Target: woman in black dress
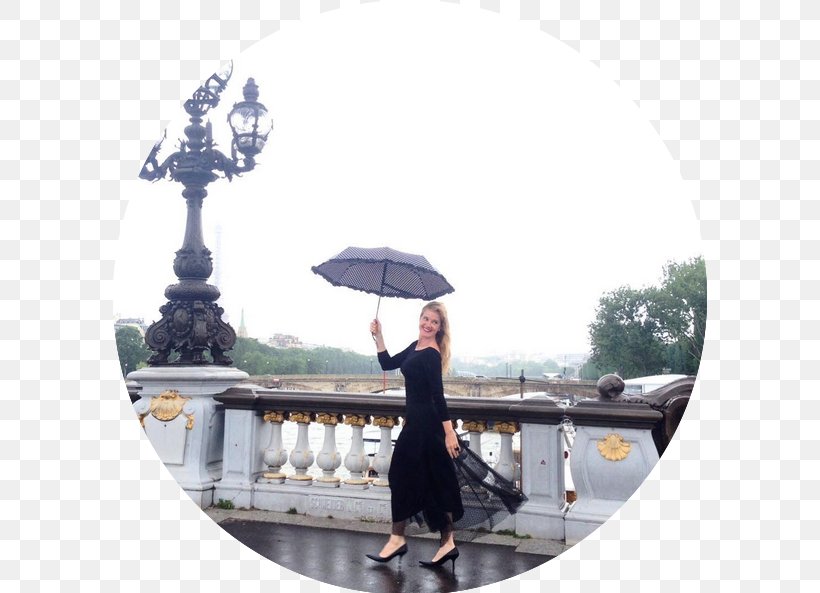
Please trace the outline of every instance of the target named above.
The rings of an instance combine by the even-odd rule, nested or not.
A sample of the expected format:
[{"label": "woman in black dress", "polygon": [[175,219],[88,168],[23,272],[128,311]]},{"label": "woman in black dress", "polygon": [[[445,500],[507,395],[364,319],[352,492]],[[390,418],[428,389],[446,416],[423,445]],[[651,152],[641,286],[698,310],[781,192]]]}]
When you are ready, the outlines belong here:
[{"label": "woman in black dress", "polygon": [[383,563],[408,552],[404,529],[410,518],[423,519],[431,530],[440,532],[440,548],[430,561],[419,561],[424,566],[437,566],[449,560],[454,564],[459,554],[453,538],[453,523],[461,518],[464,513],[458,481],[453,461],[459,455],[460,445],[450,419],[443,393],[442,377],[448,368],[450,355],[450,336],[446,310],[440,302],[433,301],[423,307],[419,321],[419,338],[403,351],[391,357],[386,350],[379,320],[374,320],[370,327],[376,343],[379,361],[383,370],[400,368],[405,378],[406,404],[405,422],[396,442],[388,475],[391,492],[392,529],[390,538],[378,555],[367,554],[369,558]]}]

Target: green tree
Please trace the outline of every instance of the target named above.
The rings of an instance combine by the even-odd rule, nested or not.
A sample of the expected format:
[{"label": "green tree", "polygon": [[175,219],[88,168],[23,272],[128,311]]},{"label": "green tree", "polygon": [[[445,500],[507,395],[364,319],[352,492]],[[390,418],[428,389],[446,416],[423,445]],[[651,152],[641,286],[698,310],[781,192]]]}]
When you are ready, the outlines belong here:
[{"label": "green tree", "polygon": [[581,380],[597,380],[604,375],[608,373],[600,369],[594,361],[589,360],[580,367],[578,375]]},{"label": "green tree", "polygon": [[147,365],[147,361],[152,353],[145,343],[142,335],[139,330],[134,327],[125,326],[116,329],[115,334],[115,340],[122,373],[124,378],[130,372]]},{"label": "green tree", "polygon": [[707,310],[706,276],[703,258],[699,257],[683,262],[670,262],[664,267],[661,285],[640,290],[624,287],[606,294],[600,299],[595,319],[589,327],[592,350],[591,362],[605,372],[617,372],[624,378],[661,373],[665,369],[682,374],[697,374],[703,347]]},{"label": "green tree", "polygon": [[697,374],[697,365],[687,353],[687,345],[680,342],[676,342],[667,345],[666,350],[667,361],[666,366],[670,373],[681,374]]},{"label": "green tree", "polygon": [[662,369],[665,359],[664,344],[656,337],[659,332],[655,321],[647,313],[648,308],[644,292],[626,287],[622,287],[604,295],[600,300],[596,313],[596,319],[589,325],[592,350],[591,362],[600,369],[618,373],[621,377],[628,378],[656,373]]},{"label": "green tree", "polygon": [[664,342],[680,344],[685,350],[686,355],[683,367],[696,374],[702,354],[707,316],[707,288],[705,262],[701,256],[681,263],[671,262],[664,267],[664,276],[660,287],[648,291],[648,312],[656,321],[660,337]]},{"label": "green tree", "polygon": [[305,374],[368,374],[372,368],[371,361],[376,358],[335,348],[324,347],[312,349],[277,349],[248,338],[238,338],[234,347],[228,354],[233,358],[236,367],[252,375],[265,375],[282,374],[286,375]]}]

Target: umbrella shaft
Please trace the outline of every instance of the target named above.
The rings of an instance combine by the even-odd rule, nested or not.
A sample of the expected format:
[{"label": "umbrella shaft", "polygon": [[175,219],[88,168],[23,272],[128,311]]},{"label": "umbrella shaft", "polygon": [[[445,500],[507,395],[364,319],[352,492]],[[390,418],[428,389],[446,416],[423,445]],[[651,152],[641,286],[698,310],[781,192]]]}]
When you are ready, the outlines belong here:
[{"label": "umbrella shaft", "polygon": [[[380,307],[381,295],[379,295],[378,303],[377,304],[377,308],[376,312],[375,319],[378,320],[379,309]],[[375,334],[371,334],[371,338],[372,337],[374,342],[378,342]]]}]

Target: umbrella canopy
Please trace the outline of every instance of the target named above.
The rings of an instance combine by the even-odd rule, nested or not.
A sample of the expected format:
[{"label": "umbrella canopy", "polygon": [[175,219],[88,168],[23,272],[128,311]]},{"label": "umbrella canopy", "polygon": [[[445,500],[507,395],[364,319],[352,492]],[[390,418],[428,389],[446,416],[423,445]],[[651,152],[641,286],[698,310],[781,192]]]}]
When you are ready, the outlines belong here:
[{"label": "umbrella canopy", "polygon": [[455,290],[440,273],[422,256],[398,251],[387,247],[377,248],[349,247],[336,256],[317,266],[311,268],[313,272],[321,276],[335,286],[342,286],[385,297],[412,298],[432,300]]}]

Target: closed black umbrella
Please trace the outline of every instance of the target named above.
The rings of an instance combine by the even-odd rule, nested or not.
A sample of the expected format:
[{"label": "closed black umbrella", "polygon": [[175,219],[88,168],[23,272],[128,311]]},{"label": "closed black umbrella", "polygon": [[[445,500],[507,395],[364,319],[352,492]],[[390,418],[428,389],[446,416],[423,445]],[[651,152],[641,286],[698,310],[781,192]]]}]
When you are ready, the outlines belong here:
[{"label": "closed black umbrella", "polygon": [[313,272],[321,276],[333,285],[346,287],[380,296],[377,306],[377,318],[381,297],[414,298],[432,300],[454,291],[454,289],[441,274],[423,256],[399,251],[387,247],[373,248],[350,247],[320,265],[311,267]]}]

